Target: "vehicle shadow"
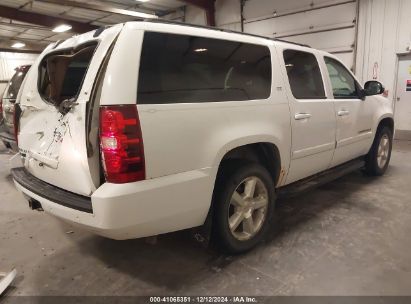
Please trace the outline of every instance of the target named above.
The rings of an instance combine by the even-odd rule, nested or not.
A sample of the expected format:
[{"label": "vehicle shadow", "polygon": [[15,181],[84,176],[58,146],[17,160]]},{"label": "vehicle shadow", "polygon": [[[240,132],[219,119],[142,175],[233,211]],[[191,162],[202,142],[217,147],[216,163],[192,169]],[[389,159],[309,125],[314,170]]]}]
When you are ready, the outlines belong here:
[{"label": "vehicle shadow", "polygon": [[[205,249],[194,241],[189,230],[160,236],[156,245],[149,244],[143,240],[114,241],[98,237],[91,237],[79,245],[84,254],[95,256],[106,264],[134,278],[138,278],[155,286],[163,286],[170,290],[176,290],[186,285],[195,285],[214,273],[222,271],[231,264],[236,262],[240,256],[233,257],[222,255],[211,248]],[[373,179],[363,176],[362,172],[358,171],[340,179],[296,197],[279,201],[277,205],[278,221],[277,229],[273,228],[271,232],[262,246],[269,246],[280,238],[286,238],[287,234],[314,219],[321,213],[331,208],[337,208],[345,204],[344,208],[357,208],[362,206],[353,206],[354,203],[345,199],[364,185],[372,183]],[[260,247],[255,250],[265,250]]]},{"label": "vehicle shadow", "polygon": [[365,206],[354,199],[350,199],[361,189],[366,185],[375,182],[378,178],[366,176],[361,170],[357,170],[349,174],[336,180],[321,186],[306,191],[290,198],[282,198],[277,201],[276,211],[277,211],[276,219],[278,225],[273,226],[273,232],[268,235],[267,242],[275,242],[276,238],[283,237],[290,231],[300,229],[300,225],[306,225],[309,221],[314,220],[322,213],[330,209],[342,208],[347,209],[369,208],[369,206]]},{"label": "vehicle shadow", "polygon": [[12,176],[10,173],[5,176],[5,180],[12,186],[14,186],[14,181]]},{"label": "vehicle shadow", "polygon": [[[243,268],[241,260],[248,255],[252,256],[253,252],[238,256],[231,256],[223,255],[211,248],[205,248],[200,243],[195,241],[189,230],[159,236],[157,242],[149,242],[145,239],[118,241],[111,240],[89,234],[85,237],[72,241],[75,247],[68,250],[62,250],[49,257],[47,261],[48,267],[66,262],[71,264],[71,276],[78,272],[87,276],[87,272],[96,272],[99,282],[94,282],[98,290],[109,292],[111,286],[107,280],[99,277],[98,272],[102,272],[105,276],[109,275],[113,281],[117,279],[126,285],[116,290],[120,294],[126,294],[131,292],[138,295],[157,294],[162,291],[166,294],[188,291],[201,294],[203,283],[212,284],[215,277],[221,279],[225,276],[234,281],[236,275],[230,272],[234,263]],[[365,185],[373,183],[375,179],[363,176],[362,172],[357,171],[319,188],[311,190],[299,196],[277,202],[278,223],[261,246],[254,250],[260,251],[269,250],[281,250],[281,246],[273,246],[286,238],[296,230],[302,229],[322,213],[337,208],[353,209],[373,207],[365,207],[351,199],[346,199],[354,195]],[[37,273],[39,288],[45,284],[52,285],[51,279],[46,277],[50,270],[46,271],[39,269]],[[83,286],[76,285],[76,294],[90,294],[90,284]],[[73,255],[72,251],[76,251],[77,259],[86,259],[82,261],[73,261]],[[91,259],[98,267],[87,263]],[[59,278],[60,282],[66,280],[70,281],[70,278]],[[71,281],[68,286],[74,286],[75,282]],[[99,267],[105,270],[95,270]]]}]

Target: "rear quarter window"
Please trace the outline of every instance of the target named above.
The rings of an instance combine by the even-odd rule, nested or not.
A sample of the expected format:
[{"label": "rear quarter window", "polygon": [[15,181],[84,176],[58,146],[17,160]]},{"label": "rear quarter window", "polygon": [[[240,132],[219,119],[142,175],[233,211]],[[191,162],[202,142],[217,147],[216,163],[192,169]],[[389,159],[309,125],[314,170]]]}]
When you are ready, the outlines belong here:
[{"label": "rear quarter window", "polygon": [[271,90],[271,59],[268,47],[259,45],[200,37],[151,32],[145,32],[140,65],[138,89],[138,104],[192,103],[207,102],[238,101],[269,98]]}]

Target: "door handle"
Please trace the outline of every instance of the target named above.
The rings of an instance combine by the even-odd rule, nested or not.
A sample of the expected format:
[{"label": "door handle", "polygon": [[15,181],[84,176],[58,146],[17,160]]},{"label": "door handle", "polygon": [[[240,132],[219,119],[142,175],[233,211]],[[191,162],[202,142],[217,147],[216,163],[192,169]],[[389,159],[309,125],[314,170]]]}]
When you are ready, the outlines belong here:
[{"label": "door handle", "polygon": [[296,114],[295,115],[295,120],[302,120],[311,118],[312,115],[308,113],[298,113]]},{"label": "door handle", "polygon": [[341,117],[344,116],[346,116],[350,114],[350,112],[346,110],[341,110],[339,111],[338,111],[337,115]]}]

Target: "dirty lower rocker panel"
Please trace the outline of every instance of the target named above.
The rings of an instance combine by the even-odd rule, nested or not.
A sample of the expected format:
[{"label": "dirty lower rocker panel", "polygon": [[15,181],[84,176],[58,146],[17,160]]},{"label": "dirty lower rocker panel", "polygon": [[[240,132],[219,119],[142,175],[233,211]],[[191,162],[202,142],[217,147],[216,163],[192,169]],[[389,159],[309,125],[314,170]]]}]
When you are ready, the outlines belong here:
[{"label": "dirty lower rocker panel", "polygon": [[89,213],[93,213],[92,207],[91,198],[76,194],[59,188],[49,184],[39,179],[32,175],[24,168],[20,167],[21,168],[15,168],[10,171],[15,181],[28,190],[42,197],[60,205],[71,208],[81,211]]}]

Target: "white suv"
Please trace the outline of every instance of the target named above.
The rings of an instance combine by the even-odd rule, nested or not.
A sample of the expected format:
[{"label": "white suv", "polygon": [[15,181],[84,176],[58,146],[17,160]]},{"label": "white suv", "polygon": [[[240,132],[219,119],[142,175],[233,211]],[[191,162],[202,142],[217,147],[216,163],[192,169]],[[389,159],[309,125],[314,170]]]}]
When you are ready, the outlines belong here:
[{"label": "white suv", "polygon": [[388,100],[378,95],[384,91],[382,85],[375,81],[367,82],[364,90],[349,70],[333,55],[304,46],[256,36],[194,26],[154,21],[136,21],[94,31],[52,44],[42,53],[29,72],[19,93],[15,119],[19,122],[18,143],[24,166],[12,170],[16,187],[28,197],[31,206],[109,238],[126,239],[150,236],[203,225],[208,218],[212,224],[212,236],[221,247],[230,252],[242,252],[250,249],[262,239],[273,217],[276,194],[326,173],[362,167],[371,175],[382,175],[389,164],[394,126],[392,106]]}]

